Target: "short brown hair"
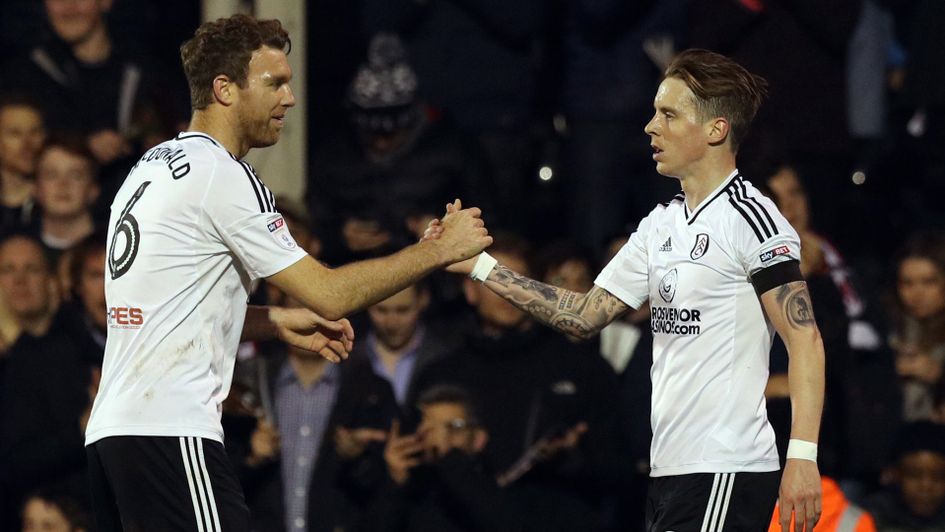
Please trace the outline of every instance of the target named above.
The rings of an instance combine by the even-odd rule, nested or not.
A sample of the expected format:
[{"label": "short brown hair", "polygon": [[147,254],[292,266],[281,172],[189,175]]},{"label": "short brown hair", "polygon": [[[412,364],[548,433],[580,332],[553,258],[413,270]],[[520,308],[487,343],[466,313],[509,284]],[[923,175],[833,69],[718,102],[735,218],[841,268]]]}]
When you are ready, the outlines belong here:
[{"label": "short brown hair", "polygon": [[291,49],[291,43],[288,34],[279,20],[258,20],[246,14],[237,14],[228,18],[224,18],[202,24],[196,31],[194,37],[183,44],[180,49],[183,67],[190,89],[192,110],[202,110],[213,102],[213,79],[220,74],[225,75],[242,88],[246,86],[250,57],[257,50],[265,46],[284,51],[288,54]]},{"label": "short brown hair", "polygon": [[703,120],[719,117],[727,118],[731,126],[731,145],[734,152],[738,147],[747,134],[749,127],[767,93],[767,82],[760,76],[750,73],[742,66],[725,56],[711,51],[699,49],[689,49],[679,54],[666,69],[664,77],[681,79],[695,95],[695,105],[698,113]]},{"label": "short brown hair", "polygon": [[0,95],[0,112],[13,107],[25,107],[31,109],[42,118],[44,118],[43,108],[36,98],[30,95],[21,93],[8,93],[6,94]]},{"label": "short brown hair", "polygon": [[96,158],[87,143],[85,138],[77,133],[60,131],[54,133],[47,137],[38,155],[37,159],[42,158],[44,154],[51,149],[56,148],[66,152],[70,155],[84,159],[87,163],[93,181],[98,182],[100,168]]},{"label": "short brown hair", "polygon": [[77,245],[67,252],[69,257],[70,262],[68,266],[69,281],[71,282],[72,297],[76,300],[81,299],[77,288],[85,271],[85,264],[88,259],[97,253],[106,251],[106,233],[102,230],[98,230],[78,243]]}]

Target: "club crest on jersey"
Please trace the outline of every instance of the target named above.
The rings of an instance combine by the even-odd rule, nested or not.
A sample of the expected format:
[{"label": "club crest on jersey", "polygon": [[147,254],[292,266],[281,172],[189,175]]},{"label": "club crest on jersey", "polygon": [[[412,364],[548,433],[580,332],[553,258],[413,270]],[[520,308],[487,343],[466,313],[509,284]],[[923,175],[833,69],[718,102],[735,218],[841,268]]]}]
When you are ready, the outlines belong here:
[{"label": "club crest on jersey", "polygon": [[659,294],[666,303],[671,303],[673,300],[675,295],[678,278],[678,274],[675,268],[664,275],[659,284],[658,288]]},{"label": "club crest on jersey", "polygon": [[780,246],[773,249],[762,253],[759,257],[762,263],[765,263],[773,259],[778,256],[783,255],[789,254],[790,250],[788,246]]},{"label": "club crest on jersey", "polygon": [[701,233],[697,235],[695,244],[691,251],[690,255],[692,260],[697,260],[701,258],[708,251],[709,247],[709,238],[708,234]]}]

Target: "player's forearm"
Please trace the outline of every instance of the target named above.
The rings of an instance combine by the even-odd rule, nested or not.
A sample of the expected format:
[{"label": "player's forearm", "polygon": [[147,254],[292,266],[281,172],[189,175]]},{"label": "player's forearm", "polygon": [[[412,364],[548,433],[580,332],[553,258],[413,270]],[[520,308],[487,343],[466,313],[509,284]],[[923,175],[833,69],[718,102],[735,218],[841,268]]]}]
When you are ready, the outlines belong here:
[{"label": "player's forearm", "polygon": [[434,248],[425,243],[410,246],[390,256],[351,263],[327,272],[312,289],[312,299],[318,307],[309,307],[330,320],[336,320],[383,300],[415,283],[430,273],[444,265],[442,260]]},{"label": "player's forearm", "polygon": [[502,265],[497,265],[488,275],[485,285],[499,295],[540,322],[561,332],[583,339],[589,338],[596,334],[606,322],[599,323],[585,315],[591,302],[587,294],[577,293],[536,281],[517,273]]},{"label": "player's forearm", "polygon": [[792,421],[791,438],[817,442],[824,399],[825,375],[825,356],[821,335],[814,316],[812,304],[806,281],[792,281],[771,289],[760,297],[766,314],[775,326],[789,352],[788,384],[792,407]]},{"label": "player's forearm", "polygon": [[824,400],[825,378],[825,353],[819,329],[815,326],[796,332],[786,343],[790,357],[788,372],[789,390],[792,407],[792,417],[791,438],[812,442],[818,441],[821,418]]}]

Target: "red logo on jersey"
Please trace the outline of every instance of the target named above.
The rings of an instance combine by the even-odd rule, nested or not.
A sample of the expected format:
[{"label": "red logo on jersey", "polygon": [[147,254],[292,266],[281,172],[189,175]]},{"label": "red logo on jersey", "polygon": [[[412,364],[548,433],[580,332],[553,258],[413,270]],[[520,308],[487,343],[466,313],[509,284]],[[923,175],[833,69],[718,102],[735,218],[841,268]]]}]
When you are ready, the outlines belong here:
[{"label": "red logo on jersey", "polygon": [[108,311],[108,321],[109,327],[127,329],[136,329],[143,325],[144,319],[142,309],[135,307],[111,307]]}]

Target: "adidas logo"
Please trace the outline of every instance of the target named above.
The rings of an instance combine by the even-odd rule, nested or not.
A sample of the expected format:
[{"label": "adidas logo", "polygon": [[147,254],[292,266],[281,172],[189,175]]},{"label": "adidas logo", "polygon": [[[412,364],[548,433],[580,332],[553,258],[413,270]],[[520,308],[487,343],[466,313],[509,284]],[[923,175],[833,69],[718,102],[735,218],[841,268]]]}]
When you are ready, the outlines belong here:
[{"label": "adidas logo", "polygon": [[672,251],[672,247],[671,238],[670,236],[666,241],[659,249],[660,252],[667,252]]}]

